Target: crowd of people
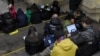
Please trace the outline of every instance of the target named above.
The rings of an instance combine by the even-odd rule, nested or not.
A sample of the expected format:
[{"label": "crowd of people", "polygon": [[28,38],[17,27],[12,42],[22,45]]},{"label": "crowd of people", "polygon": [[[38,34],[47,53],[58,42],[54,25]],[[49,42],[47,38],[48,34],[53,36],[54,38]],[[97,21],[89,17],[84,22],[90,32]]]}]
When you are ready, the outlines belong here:
[{"label": "crowd of people", "polygon": [[[18,32],[18,28],[23,27],[28,25],[32,25],[29,28],[28,33],[25,37],[25,49],[27,53],[31,56],[91,56],[97,52],[99,51],[100,45],[100,28],[96,29],[90,24],[92,23],[86,15],[81,11],[83,10],[79,10],[78,7],[80,4],[82,0],[77,0],[77,3],[75,0],[70,0],[70,11],[66,17],[65,18],[63,22],[59,19],[60,12],[61,12],[60,8],[59,3],[58,1],[54,1],[51,5],[51,6],[47,4],[46,5],[38,6],[35,3],[31,6],[27,7],[26,11],[26,15],[20,8],[16,12],[14,8],[14,4],[9,4],[9,12],[5,13],[0,15],[0,27],[3,31],[4,33],[13,34],[14,32]],[[44,30],[44,33],[42,34],[39,32],[36,31],[39,30],[35,28],[32,24],[37,24],[42,23],[43,20],[50,20],[50,21],[46,23],[43,30]],[[72,31],[70,34],[66,28],[66,26],[71,25],[74,24],[77,29],[76,31]],[[75,2],[72,3],[72,1],[75,1]]]}]

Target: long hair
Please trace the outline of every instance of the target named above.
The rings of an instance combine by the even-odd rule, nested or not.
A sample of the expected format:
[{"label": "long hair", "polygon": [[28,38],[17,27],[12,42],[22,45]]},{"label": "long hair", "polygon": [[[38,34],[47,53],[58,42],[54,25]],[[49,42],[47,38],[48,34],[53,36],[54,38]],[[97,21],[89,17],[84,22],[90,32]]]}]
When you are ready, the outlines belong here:
[{"label": "long hair", "polygon": [[39,45],[40,43],[39,42],[39,38],[38,33],[35,27],[34,26],[30,26],[28,32],[26,39],[27,41],[32,42],[35,44]]}]

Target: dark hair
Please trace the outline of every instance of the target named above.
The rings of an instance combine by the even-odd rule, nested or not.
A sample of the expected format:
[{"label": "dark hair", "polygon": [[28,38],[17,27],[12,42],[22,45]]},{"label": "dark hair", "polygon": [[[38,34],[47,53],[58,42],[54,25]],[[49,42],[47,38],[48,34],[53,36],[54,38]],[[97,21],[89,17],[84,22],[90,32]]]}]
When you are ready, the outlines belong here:
[{"label": "dark hair", "polygon": [[60,19],[58,18],[51,18],[50,23],[54,25],[60,25],[61,23]]},{"label": "dark hair", "polygon": [[92,23],[90,19],[89,21],[90,18],[86,16],[85,16],[83,17],[82,18],[82,22],[88,24],[86,25],[90,25]]},{"label": "dark hair", "polygon": [[31,10],[31,7],[27,7],[26,10]]},{"label": "dark hair", "polygon": [[32,12],[39,12],[39,8],[38,8],[37,4],[33,3],[31,7]]},{"label": "dark hair", "polygon": [[59,28],[54,31],[55,38],[57,39],[62,36],[64,36],[63,26],[60,26]]},{"label": "dark hair", "polygon": [[37,31],[35,27],[34,26],[30,26],[28,31],[28,35],[31,35],[29,34],[33,33]]},{"label": "dark hair", "polygon": [[39,37],[39,36],[34,33],[37,32],[35,27],[34,26],[30,26],[28,32],[28,36],[27,34],[26,40],[27,40],[34,43],[34,44],[39,45],[40,44]]},{"label": "dark hair", "polygon": [[81,14],[83,12],[81,10],[77,10],[75,11],[77,14]]}]

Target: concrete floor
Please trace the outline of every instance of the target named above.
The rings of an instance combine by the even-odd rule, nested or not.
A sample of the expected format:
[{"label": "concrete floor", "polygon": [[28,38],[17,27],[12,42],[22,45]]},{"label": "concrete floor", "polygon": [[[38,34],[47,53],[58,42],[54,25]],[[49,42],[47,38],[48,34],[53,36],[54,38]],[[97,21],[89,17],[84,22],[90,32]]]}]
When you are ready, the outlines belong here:
[{"label": "concrete floor", "polygon": [[[22,37],[26,35],[28,30],[28,28],[29,26],[22,28],[19,29],[19,33],[15,35],[11,36],[3,33],[0,34],[0,56],[30,56],[25,52],[24,47],[24,41]],[[8,11],[7,7],[7,3],[0,0],[0,12],[7,12]],[[25,10],[28,5],[25,3],[21,2],[17,2],[15,5],[16,8],[16,12],[18,8],[22,8],[24,12]],[[43,28],[45,24],[45,22],[43,22],[43,23],[35,25],[33,25],[37,28],[38,32],[43,33]],[[93,25],[98,27],[99,25],[100,27],[100,24],[94,23]],[[100,56],[100,52],[98,52],[98,53],[93,56]]]}]

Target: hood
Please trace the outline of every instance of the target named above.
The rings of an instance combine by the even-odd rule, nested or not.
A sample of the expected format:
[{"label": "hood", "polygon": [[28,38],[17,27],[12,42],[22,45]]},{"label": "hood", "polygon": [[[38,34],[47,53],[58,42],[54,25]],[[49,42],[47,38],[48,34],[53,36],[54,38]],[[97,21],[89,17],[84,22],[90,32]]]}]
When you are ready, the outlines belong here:
[{"label": "hood", "polygon": [[30,14],[31,16],[32,12],[31,10],[27,10],[27,14]]},{"label": "hood", "polygon": [[64,40],[59,43],[58,42],[58,46],[62,48],[63,50],[67,51],[73,48],[73,44],[71,40],[68,38]]},{"label": "hood", "polygon": [[22,11],[23,10],[19,8],[17,12],[18,15],[23,15],[25,13]]}]

